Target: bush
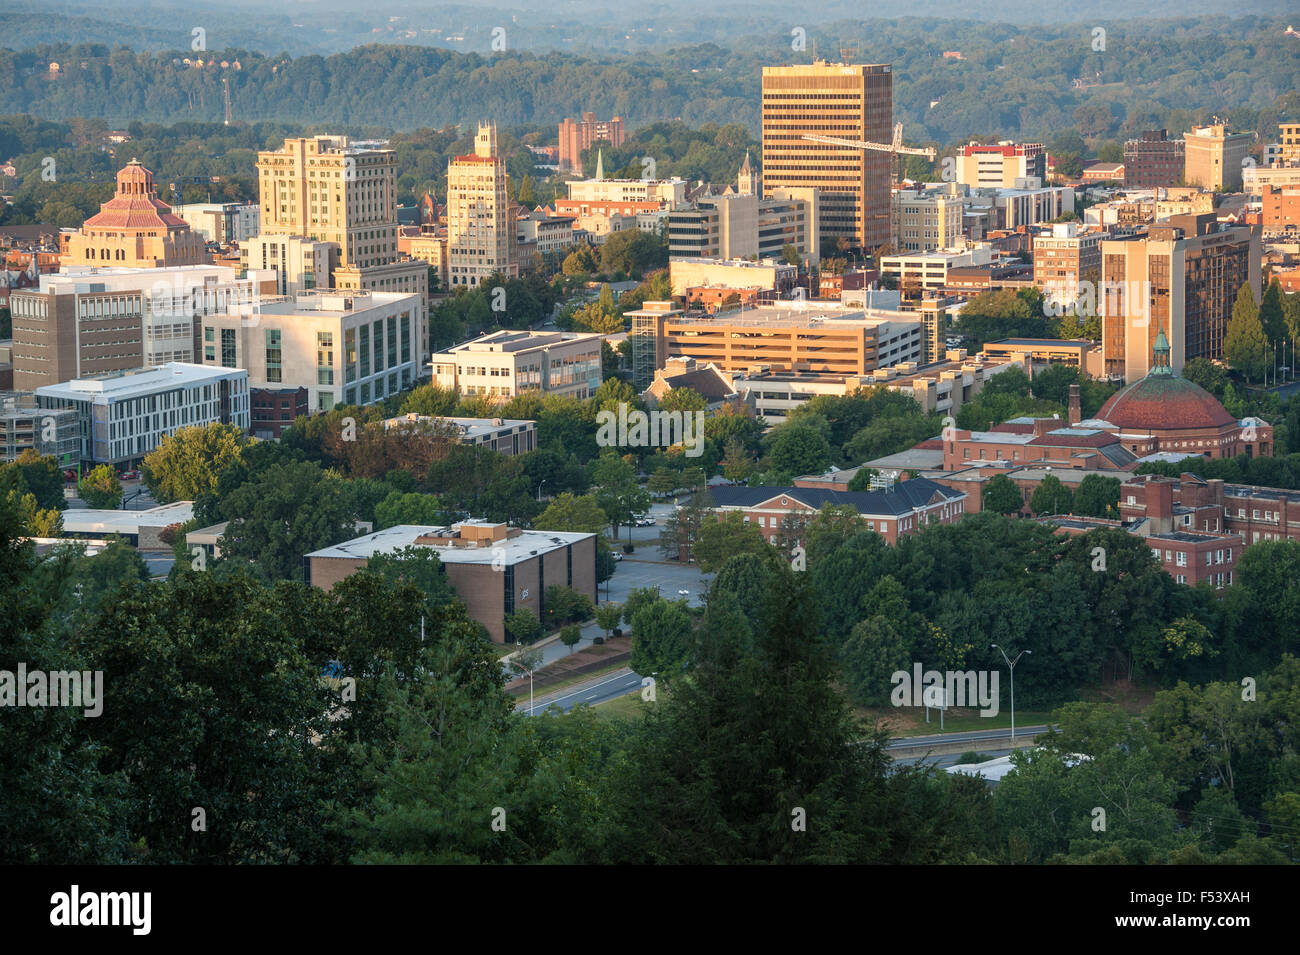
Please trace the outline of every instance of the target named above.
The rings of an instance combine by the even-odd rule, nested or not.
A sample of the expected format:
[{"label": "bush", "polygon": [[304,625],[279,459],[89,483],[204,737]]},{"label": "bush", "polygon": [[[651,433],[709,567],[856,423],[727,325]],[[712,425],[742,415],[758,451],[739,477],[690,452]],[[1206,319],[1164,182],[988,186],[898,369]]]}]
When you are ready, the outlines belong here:
[{"label": "bush", "polygon": [[624,544],[622,548],[625,554],[632,554],[634,551],[634,545],[630,542]]},{"label": "bush", "polygon": [[602,636],[597,636],[593,638],[593,645],[603,645],[605,642],[605,638]]},{"label": "bush", "polygon": [[955,765],[975,764],[985,762],[990,758],[987,754],[984,754],[973,751],[967,751],[960,756],[956,761]]},{"label": "bush", "polygon": [[618,638],[623,636],[623,632],[621,628],[615,628],[612,634],[614,638]]}]

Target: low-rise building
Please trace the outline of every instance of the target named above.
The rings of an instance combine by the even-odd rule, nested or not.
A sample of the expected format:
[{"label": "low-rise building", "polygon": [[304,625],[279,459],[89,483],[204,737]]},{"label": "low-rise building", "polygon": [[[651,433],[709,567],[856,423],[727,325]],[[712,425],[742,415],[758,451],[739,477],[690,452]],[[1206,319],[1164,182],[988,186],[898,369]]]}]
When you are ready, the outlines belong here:
[{"label": "low-rise building", "polygon": [[484,626],[493,642],[506,643],[505,616],[526,607],[545,620],[545,590],[552,585],[566,585],[596,602],[596,534],[523,530],[502,524],[468,521],[447,527],[398,525],[305,555],[309,582],[326,590],[366,566],[371,556],[392,554],[409,547],[427,549],[438,556],[457,595],[466,605],[469,615]]},{"label": "low-rise building", "polygon": [[137,466],[158,444],[162,437],[183,428],[217,423],[232,424],[247,432],[251,425],[248,371],[236,368],[213,368],[195,364],[169,363],[158,367],[78,379],[36,389],[37,406],[46,409],[71,409],[77,413],[80,444],[79,459],[89,465],[105,464],[130,468]]},{"label": "low-rise building", "polygon": [[474,446],[482,446],[506,455],[519,455],[535,450],[537,446],[537,429],[535,421],[522,419],[437,417],[409,413],[382,421],[385,428],[420,426],[433,426],[438,423],[445,423],[457,429],[459,443]]},{"label": "low-rise building", "polygon": [[35,450],[39,455],[55,457],[61,467],[74,466],[79,458],[78,417],[74,411],[44,409],[20,403],[19,397],[5,397],[0,405],[0,463],[10,463],[27,450]]},{"label": "low-rise building", "polygon": [[452,389],[465,396],[484,396],[506,400],[518,394],[531,391],[567,395],[584,399],[594,394],[602,379],[601,336],[596,334],[516,331],[498,331],[432,355],[433,382],[443,388]]}]

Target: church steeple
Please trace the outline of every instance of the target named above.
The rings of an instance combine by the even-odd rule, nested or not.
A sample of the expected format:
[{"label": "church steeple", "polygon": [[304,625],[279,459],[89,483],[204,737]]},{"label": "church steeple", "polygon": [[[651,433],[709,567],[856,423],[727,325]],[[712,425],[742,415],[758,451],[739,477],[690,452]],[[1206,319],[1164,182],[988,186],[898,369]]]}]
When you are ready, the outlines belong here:
[{"label": "church steeple", "polygon": [[598,149],[598,160],[594,178],[597,180],[604,180],[603,163],[603,150]]},{"label": "church steeple", "polygon": [[754,171],[748,150],[744,161],[739,171],[737,185],[739,195],[761,195],[761,187],[758,174]]}]

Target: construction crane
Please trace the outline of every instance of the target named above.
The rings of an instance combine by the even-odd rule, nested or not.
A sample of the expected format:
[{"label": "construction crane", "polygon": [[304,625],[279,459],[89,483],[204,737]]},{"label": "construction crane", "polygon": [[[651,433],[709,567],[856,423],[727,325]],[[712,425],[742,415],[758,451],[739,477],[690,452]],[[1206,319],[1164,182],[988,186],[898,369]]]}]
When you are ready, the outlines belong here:
[{"label": "construction crane", "polygon": [[901,155],[923,156],[933,163],[937,154],[933,147],[916,148],[902,146],[902,123],[894,125],[892,142],[888,144],[853,140],[812,134],[803,134],[802,139],[823,144],[890,153],[893,160],[891,164],[891,185],[896,187],[899,177],[897,157]]}]

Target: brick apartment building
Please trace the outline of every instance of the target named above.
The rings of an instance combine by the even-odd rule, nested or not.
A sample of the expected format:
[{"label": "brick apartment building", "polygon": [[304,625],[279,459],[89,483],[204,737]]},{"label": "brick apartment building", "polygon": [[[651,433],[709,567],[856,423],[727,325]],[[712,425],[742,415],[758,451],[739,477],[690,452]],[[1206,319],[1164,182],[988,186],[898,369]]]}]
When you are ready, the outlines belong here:
[{"label": "brick apartment building", "polygon": [[592,534],[548,531],[527,531],[497,523],[467,521],[448,527],[398,525],[308,554],[305,558],[308,582],[327,591],[343,579],[364,568],[372,555],[393,553],[407,547],[429,548],[438,556],[457,595],[466,604],[469,615],[484,626],[493,642],[506,643],[504,618],[518,609],[528,608],[544,620],[546,587],[558,584],[568,586],[596,602],[596,536]]}]

